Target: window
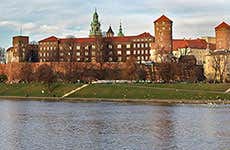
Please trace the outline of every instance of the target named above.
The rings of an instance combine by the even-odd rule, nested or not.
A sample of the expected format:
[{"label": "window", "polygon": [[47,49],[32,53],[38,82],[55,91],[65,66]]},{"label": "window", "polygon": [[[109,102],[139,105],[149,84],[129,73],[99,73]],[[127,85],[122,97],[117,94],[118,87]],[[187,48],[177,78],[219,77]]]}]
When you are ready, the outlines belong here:
[{"label": "window", "polygon": [[96,52],[94,51],[92,51],[92,56],[95,56],[96,54]]},{"label": "window", "polygon": [[149,51],[147,50],[146,49],[145,54],[149,54]]},{"label": "window", "polygon": [[144,54],[144,50],[143,51],[142,49],[141,54]]},{"label": "window", "polygon": [[133,48],[136,48],[136,44],[133,44]]},{"label": "window", "polygon": [[78,58],[77,57],[77,61],[80,61],[82,59]]},{"label": "window", "polygon": [[145,43],[145,44],[146,49],[149,45],[148,43]]},{"label": "window", "polygon": [[71,54],[69,51],[68,55],[70,56]]},{"label": "window", "polygon": [[79,56],[80,56],[80,52],[77,52],[76,55]]},{"label": "window", "polygon": [[121,49],[119,48],[122,48],[122,46],[123,45],[119,44],[118,43],[117,48]]},{"label": "window", "polygon": [[120,55],[123,53],[120,51],[117,52],[119,56]]},{"label": "window", "polygon": [[142,42],[141,47],[144,48],[144,43],[143,44]]},{"label": "window", "polygon": [[136,50],[134,50],[133,52],[134,56],[136,54]]},{"label": "window", "polygon": [[113,61],[112,57],[109,57],[109,60],[110,62]]},{"label": "window", "polygon": [[64,53],[60,53],[60,56],[64,56]]},{"label": "window", "polygon": [[87,55],[89,54],[86,50],[85,55],[85,56],[89,56]]},{"label": "window", "polygon": [[132,53],[130,51],[126,51],[126,54],[129,55]]},{"label": "window", "polygon": [[131,48],[131,46],[132,45],[128,44],[127,43],[126,48],[130,49],[128,48]]},{"label": "window", "polygon": [[114,48],[113,47],[113,46],[109,44],[108,47],[110,49]]},{"label": "window", "polygon": [[81,50],[79,49],[82,47],[78,46],[76,48],[77,50]]},{"label": "window", "polygon": [[118,57],[118,60],[119,62],[122,61],[122,57]]},{"label": "window", "polygon": [[90,47],[86,46],[85,49],[88,50],[89,48]]},{"label": "window", "polygon": [[137,44],[137,47],[140,48],[140,44]]},{"label": "window", "polygon": [[96,48],[95,45],[92,45],[92,49],[95,49]]}]

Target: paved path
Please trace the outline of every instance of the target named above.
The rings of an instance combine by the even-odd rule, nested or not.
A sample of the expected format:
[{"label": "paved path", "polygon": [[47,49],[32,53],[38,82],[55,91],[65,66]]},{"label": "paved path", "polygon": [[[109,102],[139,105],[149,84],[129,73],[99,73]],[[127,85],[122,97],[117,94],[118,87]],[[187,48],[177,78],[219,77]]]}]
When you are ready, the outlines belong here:
[{"label": "paved path", "polygon": [[224,92],[226,93],[230,93],[230,87],[229,89]]},{"label": "paved path", "polygon": [[88,84],[84,84],[83,86],[79,87],[78,88],[71,91],[62,96],[61,98],[65,98],[71,95],[84,88],[90,85]]}]

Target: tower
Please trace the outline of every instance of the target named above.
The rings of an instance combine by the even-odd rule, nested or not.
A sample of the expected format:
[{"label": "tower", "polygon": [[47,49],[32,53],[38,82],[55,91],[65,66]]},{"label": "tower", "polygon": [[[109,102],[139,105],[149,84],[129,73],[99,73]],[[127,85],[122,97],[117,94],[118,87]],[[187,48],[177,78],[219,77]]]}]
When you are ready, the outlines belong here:
[{"label": "tower", "polygon": [[114,35],[114,33],[110,24],[108,31],[106,33],[106,37],[113,37]]},{"label": "tower", "polygon": [[97,13],[97,12],[96,8],[95,11],[93,15],[93,19],[91,23],[91,28],[90,32],[89,37],[93,37],[102,36],[102,32],[100,28],[101,26],[100,22],[99,21],[99,17]]},{"label": "tower", "polygon": [[123,37],[124,36],[122,26],[121,21],[120,23],[118,35],[119,37]]},{"label": "tower", "polygon": [[162,15],[162,16],[155,21],[154,20],[155,34],[155,50],[158,51],[164,51],[165,53],[169,53],[171,52],[173,48],[172,47],[172,29],[173,21],[172,21],[164,15]]},{"label": "tower", "polygon": [[216,49],[221,50],[230,50],[230,25],[224,22],[222,22],[222,23],[218,25],[215,29],[216,37]]}]

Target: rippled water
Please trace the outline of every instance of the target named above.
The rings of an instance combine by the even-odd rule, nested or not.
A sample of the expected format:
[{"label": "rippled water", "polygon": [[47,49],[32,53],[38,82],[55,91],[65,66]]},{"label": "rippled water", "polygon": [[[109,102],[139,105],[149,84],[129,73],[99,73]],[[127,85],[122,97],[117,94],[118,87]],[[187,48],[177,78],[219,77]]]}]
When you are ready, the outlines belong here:
[{"label": "rippled water", "polygon": [[40,149],[53,150],[57,149],[76,150],[169,150],[175,150],[179,149],[188,150],[230,150],[230,105],[211,107],[204,105],[195,105],[164,106],[144,105],[121,104],[113,103],[67,103],[45,102],[32,102],[0,101],[0,150],[36,150]]}]

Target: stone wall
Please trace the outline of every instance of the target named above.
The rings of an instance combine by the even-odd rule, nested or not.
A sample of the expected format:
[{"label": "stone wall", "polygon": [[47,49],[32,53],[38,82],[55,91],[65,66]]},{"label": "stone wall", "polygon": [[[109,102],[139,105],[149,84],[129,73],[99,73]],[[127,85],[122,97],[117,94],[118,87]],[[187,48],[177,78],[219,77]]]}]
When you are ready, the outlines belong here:
[{"label": "stone wall", "polygon": [[[9,82],[13,81],[17,81],[21,79],[19,74],[23,67],[25,68],[25,65],[29,65],[26,67],[31,67],[32,71],[32,72],[36,72],[37,68],[42,65],[46,64],[51,67],[54,72],[58,73],[67,74],[71,71],[78,70],[78,69],[83,70],[89,69],[90,68],[95,70],[110,69],[121,69],[124,67],[124,63],[106,63],[102,64],[98,63],[79,63],[81,62],[76,63],[60,62],[59,63],[55,62],[42,62],[38,63],[18,63],[0,64],[0,74],[6,74],[8,77]],[[193,64],[175,63],[158,63],[160,64],[155,64],[151,66],[144,66],[144,68],[146,72],[146,79],[161,82],[159,81],[164,81],[168,82],[173,81],[192,81],[190,82],[196,81],[201,79],[203,75],[203,70],[202,66],[198,66]]]}]

